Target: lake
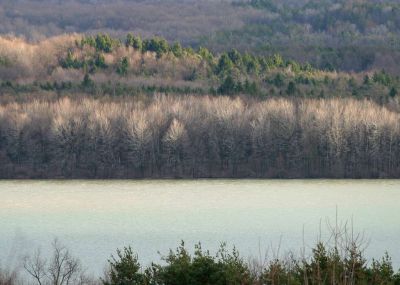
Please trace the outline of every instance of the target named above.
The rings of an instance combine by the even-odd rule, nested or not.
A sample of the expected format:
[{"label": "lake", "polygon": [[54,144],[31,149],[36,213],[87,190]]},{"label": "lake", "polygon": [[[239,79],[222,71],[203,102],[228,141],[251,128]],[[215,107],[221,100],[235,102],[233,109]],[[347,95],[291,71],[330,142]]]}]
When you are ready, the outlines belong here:
[{"label": "lake", "polygon": [[303,243],[308,250],[317,240],[320,234],[324,237],[328,235],[327,220],[334,224],[337,210],[338,221],[352,223],[355,232],[364,233],[369,243],[366,253],[367,257],[381,257],[386,250],[391,254],[396,269],[400,266],[400,180],[154,180],[132,181],[125,180],[101,181],[78,180],[74,181],[29,181],[0,181],[0,260],[15,260],[39,247],[45,252],[52,240],[56,237],[72,251],[93,274],[100,275],[108,258],[118,248],[130,244],[137,253],[142,264],[147,265],[151,260],[160,261],[159,253],[166,254],[169,248],[176,248],[183,239],[190,248],[200,240],[205,248],[216,250],[221,242],[226,241],[229,247],[235,245],[243,256],[257,257],[267,252],[272,255],[279,247],[281,255],[290,250],[299,253]]}]

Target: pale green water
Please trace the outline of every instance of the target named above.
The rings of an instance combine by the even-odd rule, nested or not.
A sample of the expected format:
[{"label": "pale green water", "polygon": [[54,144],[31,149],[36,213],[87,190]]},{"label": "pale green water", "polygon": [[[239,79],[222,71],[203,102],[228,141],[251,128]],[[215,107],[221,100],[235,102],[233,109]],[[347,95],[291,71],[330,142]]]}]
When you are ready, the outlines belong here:
[{"label": "pale green water", "polygon": [[388,249],[396,266],[400,266],[400,180],[369,181],[331,180],[208,180],[191,181],[160,180],[156,181],[0,181],[0,258],[4,260],[12,256],[22,255],[39,246],[45,249],[53,238],[57,237],[73,251],[93,273],[100,273],[108,257],[119,247],[130,244],[139,254],[140,259],[145,265],[151,260],[159,260],[158,250],[166,254],[169,247],[175,248],[183,238],[190,246],[200,240],[206,248],[215,249],[221,241],[236,245],[244,256],[258,256],[260,249],[264,252],[270,246],[277,247],[281,239],[281,252],[292,250],[298,252],[303,243],[303,227],[306,246],[310,246],[317,240],[320,222],[325,229],[325,221],[327,217],[334,221],[337,205],[340,220],[353,219],[355,231],[365,232],[370,241],[366,255],[379,257]]}]

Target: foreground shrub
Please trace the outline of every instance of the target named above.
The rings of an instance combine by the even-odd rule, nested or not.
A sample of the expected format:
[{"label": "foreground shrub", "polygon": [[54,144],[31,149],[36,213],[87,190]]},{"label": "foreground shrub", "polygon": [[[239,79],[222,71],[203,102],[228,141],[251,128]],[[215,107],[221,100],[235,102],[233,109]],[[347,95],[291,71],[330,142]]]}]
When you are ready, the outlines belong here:
[{"label": "foreground shrub", "polygon": [[193,256],[189,253],[182,243],[176,251],[172,251],[164,258],[165,264],[153,264],[142,272],[138,266],[137,259],[130,249],[120,256],[119,260],[110,261],[110,266],[113,268],[109,276],[110,281],[102,283],[108,285],[127,284],[194,285],[228,285],[251,284],[255,285],[264,284],[286,285],[309,284],[335,284],[339,285],[352,284],[390,284],[395,285],[400,284],[400,275],[394,273],[391,261],[387,254],[379,261],[374,260],[369,267],[363,256],[363,251],[355,241],[347,250],[340,245],[332,247],[320,242],[312,250],[312,255],[308,258],[300,258],[290,254],[285,257],[275,257],[253,266],[248,262],[244,262],[235,248],[231,253],[227,251],[224,244],[215,256],[211,255],[208,251],[204,251],[198,243],[195,247]]},{"label": "foreground shrub", "polygon": [[[307,251],[303,245],[298,254],[290,251],[282,254],[279,248],[269,248],[263,258],[261,254],[258,258],[245,261],[236,249],[228,250],[224,242],[215,254],[203,249],[200,243],[194,246],[194,250],[188,250],[183,241],[176,250],[172,250],[157,263],[153,263],[147,267],[143,267],[138,263],[139,258],[130,247],[126,247],[122,250],[117,250],[117,255],[108,260],[109,266],[103,279],[97,281],[89,278],[85,275],[79,260],[71,256],[68,249],[62,246],[56,240],[52,245],[52,255],[50,259],[43,257],[38,249],[33,256],[27,256],[24,260],[24,268],[31,278],[32,284],[53,284],[57,285],[70,284],[96,284],[100,282],[104,285],[234,285],[272,285],[329,284],[341,285],[360,284],[400,285],[400,271],[396,273],[390,257],[387,252],[380,260],[373,259],[369,262],[365,256],[365,251],[369,242],[363,234],[354,233],[353,228],[349,226],[347,222],[337,222],[332,226],[328,220],[328,235],[325,241],[319,240]],[[17,275],[6,274],[0,270],[0,284],[12,285]]]},{"label": "foreground shrub", "polygon": [[143,284],[144,280],[144,275],[140,271],[140,266],[137,255],[135,255],[130,247],[125,247],[123,251],[117,249],[117,259],[113,255],[109,263],[110,268],[107,275],[108,280],[104,280],[102,284],[109,285],[117,285],[128,284],[132,285]]}]

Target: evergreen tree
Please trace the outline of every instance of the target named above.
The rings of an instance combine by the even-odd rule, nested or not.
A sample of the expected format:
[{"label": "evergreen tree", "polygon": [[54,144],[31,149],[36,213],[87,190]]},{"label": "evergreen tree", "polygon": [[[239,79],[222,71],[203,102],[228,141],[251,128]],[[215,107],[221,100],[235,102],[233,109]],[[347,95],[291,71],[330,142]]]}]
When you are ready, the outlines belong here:
[{"label": "evergreen tree", "polygon": [[158,37],[154,37],[156,38],[149,39],[144,41],[143,44],[143,50],[146,51],[154,52],[156,53],[158,58],[160,58],[163,54],[167,53],[169,49],[169,45],[167,41],[165,39]]},{"label": "evergreen tree", "polygon": [[218,89],[218,93],[222,94],[226,94],[231,95],[235,93],[236,89],[236,85],[234,79],[233,80],[232,76],[228,75]]},{"label": "evergreen tree", "polygon": [[179,44],[181,43],[175,42],[171,48],[172,53],[176,56],[174,57],[181,57],[183,54],[183,50],[181,45]]},{"label": "evergreen tree", "polygon": [[278,88],[283,86],[284,84],[284,80],[282,74],[279,73],[278,72],[273,80],[273,84],[277,87],[278,87]]},{"label": "evergreen tree", "polygon": [[125,247],[123,251],[117,249],[117,258],[113,257],[109,262],[110,268],[108,274],[109,280],[103,282],[104,285],[142,285],[144,280],[144,275],[140,271],[141,267],[138,261],[138,256],[132,252],[131,247]]},{"label": "evergreen tree", "polygon": [[117,41],[112,39],[109,35],[103,34],[98,34],[95,39],[95,46],[97,51],[102,51],[107,53],[111,53],[113,50],[114,46],[118,45],[117,44]]},{"label": "evergreen tree", "polygon": [[122,76],[123,76],[127,75],[129,66],[129,62],[127,57],[123,57],[120,61],[117,68],[117,73]]},{"label": "evergreen tree", "polygon": [[240,66],[241,64],[241,54],[235,49],[232,50],[227,54],[230,59],[235,66]]},{"label": "evergreen tree", "polygon": [[389,96],[392,98],[394,98],[398,93],[397,89],[394,87],[392,87],[389,93]]},{"label": "evergreen tree", "polygon": [[370,83],[370,77],[367,75],[365,75],[363,82],[364,85],[369,85]]},{"label": "evergreen tree", "polygon": [[105,56],[99,53],[96,56],[95,63],[94,63],[96,67],[101,68],[107,68],[107,66],[105,62]]},{"label": "evergreen tree", "polygon": [[82,82],[82,86],[85,87],[92,87],[94,86],[94,82],[93,81],[90,77],[88,73],[86,73]]},{"label": "evergreen tree", "polygon": [[202,58],[208,62],[212,62],[214,58],[213,54],[206,48],[202,47],[200,47],[198,53]]},{"label": "evergreen tree", "polygon": [[230,73],[234,66],[232,61],[226,53],[222,54],[218,62],[217,70],[217,74],[226,74]]},{"label": "evergreen tree", "polygon": [[141,40],[140,36],[135,37],[133,34],[129,33],[126,38],[125,45],[127,47],[132,47],[137,50],[140,51],[142,50],[143,44],[142,40]]},{"label": "evergreen tree", "polygon": [[292,95],[295,94],[296,90],[296,87],[294,82],[290,81],[287,88],[286,92],[288,95]]}]

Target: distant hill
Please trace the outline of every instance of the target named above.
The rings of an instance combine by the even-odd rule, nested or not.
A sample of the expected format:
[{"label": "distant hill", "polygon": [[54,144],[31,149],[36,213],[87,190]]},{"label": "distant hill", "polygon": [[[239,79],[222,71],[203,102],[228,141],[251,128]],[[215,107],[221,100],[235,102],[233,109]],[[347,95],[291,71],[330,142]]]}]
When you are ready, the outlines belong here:
[{"label": "distant hill", "polygon": [[43,0],[39,1],[23,0],[0,0],[0,33],[26,37],[30,40],[40,40],[50,36],[73,32],[91,34],[102,32],[109,33],[122,39],[128,31],[146,37],[161,36],[170,41],[179,41],[186,47],[196,48],[204,46],[215,52],[225,51],[227,47],[262,55],[272,55],[278,52],[288,58],[304,63],[309,62],[318,68],[343,71],[364,71],[384,68],[388,72],[399,75],[400,69],[396,63],[400,60],[400,4],[399,0],[375,1],[370,0],[358,1],[330,0],[321,1],[263,0],[240,0],[234,1],[194,0],[187,1],[179,0],[158,1],[154,0],[79,1],[75,0],[65,1]]}]

